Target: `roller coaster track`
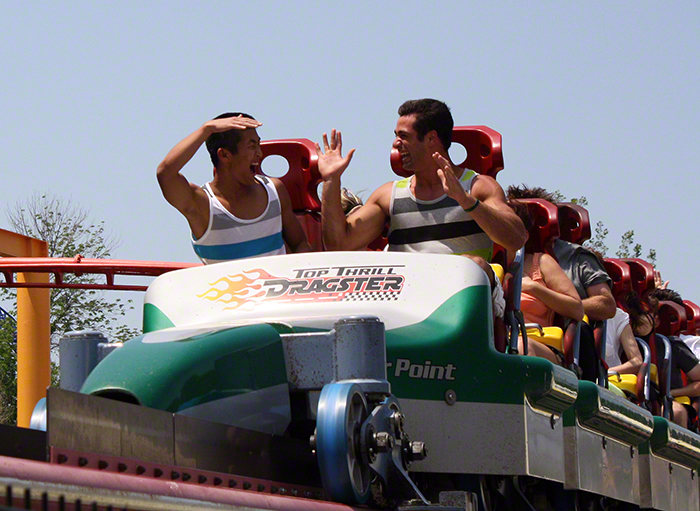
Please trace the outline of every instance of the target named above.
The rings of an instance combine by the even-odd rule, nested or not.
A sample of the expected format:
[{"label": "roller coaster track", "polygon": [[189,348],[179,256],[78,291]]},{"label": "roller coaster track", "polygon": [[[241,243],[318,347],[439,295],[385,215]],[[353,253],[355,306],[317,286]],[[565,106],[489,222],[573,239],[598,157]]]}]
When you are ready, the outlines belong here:
[{"label": "roller coaster track", "polygon": [[[4,282],[0,282],[0,288],[8,287],[21,288],[65,288],[103,290],[142,291],[147,290],[147,285],[125,284],[115,282],[115,276],[148,277],[156,277],[164,273],[200,265],[196,263],[159,262],[101,259],[86,259],[79,255],[71,258],[0,257],[0,272],[4,277]],[[16,273],[47,273],[53,276],[50,282],[21,282],[16,277]],[[75,281],[75,278],[86,275],[92,275],[104,277],[104,282],[87,283]]]}]

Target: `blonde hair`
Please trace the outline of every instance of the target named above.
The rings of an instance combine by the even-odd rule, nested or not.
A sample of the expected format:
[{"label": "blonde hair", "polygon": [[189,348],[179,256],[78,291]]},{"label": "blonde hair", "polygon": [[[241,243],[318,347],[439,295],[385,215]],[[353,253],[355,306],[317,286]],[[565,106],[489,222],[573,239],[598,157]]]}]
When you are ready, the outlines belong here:
[{"label": "blonde hair", "polygon": [[346,188],[342,188],[341,195],[341,206],[343,210],[346,215],[350,214],[354,209],[364,204],[363,203],[362,199]]}]

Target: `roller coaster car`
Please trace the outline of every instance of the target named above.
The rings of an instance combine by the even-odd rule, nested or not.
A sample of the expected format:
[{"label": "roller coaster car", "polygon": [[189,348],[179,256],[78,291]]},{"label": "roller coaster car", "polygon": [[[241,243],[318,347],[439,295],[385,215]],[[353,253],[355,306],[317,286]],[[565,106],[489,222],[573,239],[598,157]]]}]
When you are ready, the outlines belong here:
[{"label": "roller coaster car", "polygon": [[[315,445],[323,473],[334,474],[323,486],[334,499],[355,503],[367,501],[369,471],[382,472],[371,460],[390,444],[401,445],[403,428],[387,425],[405,413],[405,428],[430,446],[431,455],[420,463],[420,470],[429,473],[523,474],[558,480],[563,478],[563,432],[558,417],[576,398],[576,380],[573,374],[542,359],[503,355],[494,349],[489,279],[469,259],[440,255],[369,252],[336,252],[291,255],[229,262],[170,273],[156,279],[145,294],[144,335],[126,343],[96,367],[81,392],[129,401],[150,407],[272,433],[309,434],[308,423],[316,421]],[[383,336],[375,332],[366,346],[360,334],[340,335],[344,327],[369,311],[377,320],[359,322],[386,328],[386,359]],[[347,427],[357,432],[360,443],[347,447]],[[547,450],[531,449],[535,438],[546,442]],[[354,472],[340,477],[350,457]],[[397,467],[410,462],[395,453]],[[422,457],[419,444],[406,444],[417,449],[415,459]],[[480,444],[472,438],[492,437]]]},{"label": "roller coaster car", "polygon": [[[629,451],[649,437],[653,419],[648,412],[630,403],[620,396],[588,381],[580,381],[578,385],[578,396],[573,406],[565,411],[564,418],[566,480],[564,487],[599,494],[622,501],[639,503],[639,467],[636,461],[629,459]],[[526,204],[533,222],[527,247],[531,252],[547,252],[556,257],[553,250],[553,241],[560,236],[562,229],[567,233],[567,241],[582,243],[590,234],[587,211],[576,205],[555,206],[541,199],[520,200]],[[568,360],[573,356],[577,358],[578,346],[570,341],[563,345]],[[629,466],[626,475],[612,468],[617,464]],[[612,419],[613,414],[622,420],[618,421]],[[577,335],[569,338],[577,339]]]},{"label": "roller coaster car", "polygon": [[[699,503],[697,481],[689,482],[700,464],[700,440],[662,419],[653,418],[649,412],[590,382],[578,382],[574,373],[540,358],[505,354],[495,350],[490,283],[482,270],[472,260],[446,255],[362,251],[297,254],[234,261],[170,272],[154,280],[144,298],[144,334],[131,340],[105,358],[88,377],[81,392],[258,431],[308,439],[316,454],[327,498],[351,504],[372,503],[377,495],[390,501],[431,500],[443,489],[476,491],[489,510],[502,497],[503,480],[512,481],[528,495],[544,499],[552,485],[565,494],[593,494],[636,504],[675,502]],[[316,213],[313,152],[307,142],[277,142],[268,150],[287,155],[293,175],[301,170],[308,177],[290,176],[300,194],[289,193],[301,214]],[[492,139],[490,151],[478,150],[481,158],[493,158],[492,168],[501,168],[491,130],[481,130]],[[657,457],[645,465],[637,452]],[[412,442],[406,432],[421,440]]]},{"label": "roller coaster car", "polygon": [[[671,405],[670,389],[671,345],[666,335],[674,335],[686,327],[685,308],[672,302],[661,302],[659,309],[659,324],[650,351],[644,342],[638,339],[645,361],[649,351],[654,352],[651,369],[658,367],[658,374],[654,375],[652,370],[652,378],[658,384],[663,406],[663,417],[654,417],[654,431],[649,441],[640,445],[642,480],[648,482],[648,488],[641,487],[641,502],[643,506],[664,509],[698,508],[695,482],[688,484],[687,476],[694,480],[695,471],[691,468],[697,466],[697,450],[700,445],[700,437],[670,421]],[[630,288],[645,298],[654,288],[653,265],[643,260],[634,258],[618,260],[606,260],[606,268],[613,279],[615,288],[621,293],[627,292],[628,285],[624,284],[615,286],[617,278],[627,280],[627,272],[623,269],[626,264],[629,268]],[[683,467],[681,473],[666,479],[666,473],[677,467],[676,463]],[[680,485],[679,491],[669,493],[664,490],[665,484]],[[686,488],[691,494],[687,504],[685,497],[677,498]],[[689,458],[684,456],[693,453]]]}]

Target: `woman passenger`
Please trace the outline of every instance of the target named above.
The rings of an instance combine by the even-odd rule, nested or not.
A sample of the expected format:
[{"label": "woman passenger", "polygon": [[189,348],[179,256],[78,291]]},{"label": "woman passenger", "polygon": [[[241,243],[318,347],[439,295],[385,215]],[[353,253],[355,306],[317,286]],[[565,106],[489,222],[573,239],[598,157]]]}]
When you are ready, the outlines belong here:
[{"label": "woman passenger", "polygon": [[[573,284],[560,267],[557,261],[547,253],[541,252],[532,252],[526,243],[522,282],[521,309],[526,323],[536,323],[543,327],[553,326],[555,314],[578,321],[582,320],[584,316],[583,304]],[[528,337],[528,355],[545,358],[554,363],[564,366],[564,354],[554,348]],[[510,201],[509,205],[523,221],[528,232],[532,229],[532,221],[528,213],[527,206],[517,201]],[[519,352],[523,352],[522,338],[519,342]]]},{"label": "woman passenger", "polygon": [[[633,332],[630,322],[630,317],[628,313],[617,307],[616,315],[607,321],[606,330],[606,337],[605,360],[609,367],[608,372],[620,374],[637,374],[642,364],[642,357]],[[623,351],[627,360],[623,363],[620,356]]]}]

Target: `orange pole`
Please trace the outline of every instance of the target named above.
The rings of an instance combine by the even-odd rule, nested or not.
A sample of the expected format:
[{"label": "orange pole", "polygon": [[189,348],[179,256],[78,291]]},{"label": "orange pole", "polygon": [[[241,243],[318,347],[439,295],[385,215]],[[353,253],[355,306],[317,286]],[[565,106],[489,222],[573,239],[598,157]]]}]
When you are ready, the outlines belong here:
[{"label": "orange pole", "polygon": [[[50,384],[50,289],[36,288],[19,288],[17,295],[17,426],[28,427],[33,409],[39,399],[46,396],[46,389]],[[43,241],[0,229],[0,255],[20,257],[48,257],[48,245]],[[49,274],[41,274],[21,273],[17,275],[18,282],[49,282]]]},{"label": "orange pole", "polygon": [[[50,289],[36,288],[17,288],[17,425],[21,427],[29,427],[32,411],[38,400],[46,396],[46,389],[51,383],[50,356]],[[18,274],[16,279],[20,282],[49,282],[49,274]]]}]

